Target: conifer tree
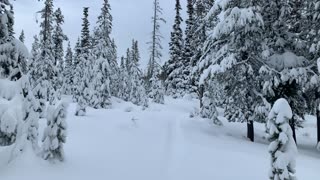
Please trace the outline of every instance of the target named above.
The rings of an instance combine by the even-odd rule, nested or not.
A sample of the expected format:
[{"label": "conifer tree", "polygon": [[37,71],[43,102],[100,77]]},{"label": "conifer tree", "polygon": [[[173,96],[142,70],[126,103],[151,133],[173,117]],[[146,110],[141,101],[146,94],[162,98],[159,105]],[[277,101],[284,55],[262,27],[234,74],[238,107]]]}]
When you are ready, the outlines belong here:
[{"label": "conifer tree", "polygon": [[64,63],[64,59],[63,61],[64,55],[64,50],[63,45],[64,41],[68,40],[67,36],[65,35],[63,31],[62,26],[64,22],[64,16],[63,16],[60,8],[59,8],[54,12],[53,17],[54,15],[54,23],[52,39],[53,43],[53,51],[54,61],[54,65],[57,70],[58,75],[58,80],[54,85],[59,93],[61,93],[61,89],[63,85],[63,79]]},{"label": "conifer tree", "polygon": [[[199,64],[204,62],[200,60],[204,53],[203,50],[206,41],[208,37],[208,33],[206,32],[210,32],[210,27],[211,29],[213,28],[212,23],[207,23],[206,18],[207,14],[212,7],[213,7],[214,1],[215,0],[197,0],[195,3],[195,24],[193,37],[193,41],[192,43],[194,47],[194,51],[193,53],[194,55],[191,60],[191,66],[193,67],[191,76],[191,80],[192,90],[197,89],[197,93],[199,97],[200,101],[200,107],[202,107],[202,99],[204,92],[205,89],[204,84],[200,84],[200,76],[204,70],[202,65]],[[209,66],[212,63],[205,63],[206,65],[205,67]]]},{"label": "conifer tree", "polygon": [[130,90],[129,85],[130,84],[128,70],[127,72],[126,59],[125,57],[121,57],[120,70],[120,78],[119,92],[118,97],[126,101],[129,101]]},{"label": "conifer tree", "polygon": [[154,73],[153,77],[150,79],[151,83],[151,92],[149,93],[149,97],[151,97],[153,102],[160,104],[164,104],[164,100],[165,90],[162,82],[159,77],[160,75],[160,73]]},{"label": "conifer tree", "polygon": [[295,157],[297,153],[297,148],[293,138],[292,131],[288,121],[292,118],[293,114],[288,102],[284,99],[278,99],[274,104],[269,114],[268,119],[269,139],[271,142],[269,146],[269,152],[271,156],[271,169],[268,177],[272,180],[291,180],[295,179]]},{"label": "conifer tree", "polygon": [[165,82],[166,90],[167,94],[173,96],[174,98],[181,97],[184,95],[185,87],[183,85],[187,83],[182,74],[184,70],[184,65],[182,60],[183,44],[183,33],[181,27],[182,19],[180,14],[181,8],[180,0],[176,0],[176,5],[175,9],[176,11],[175,22],[173,26],[173,30],[171,33],[171,40],[169,44],[170,46],[170,58],[168,62],[166,62],[165,67],[165,73],[167,77]]},{"label": "conifer tree", "polygon": [[138,42],[134,40],[132,42],[132,49],[127,51],[127,65],[129,77],[129,88],[130,96],[129,100],[134,104],[141,106],[148,107],[148,98],[145,89],[143,85],[142,74],[140,69],[139,68],[140,55],[139,54]]},{"label": "conifer tree", "polygon": [[161,23],[166,23],[165,18],[161,17],[163,13],[163,9],[160,6],[160,0],[154,0],[153,5],[154,5],[153,10],[154,13],[152,17],[152,25],[153,25],[151,41],[147,43],[150,45],[149,49],[150,53],[150,57],[147,68],[147,72],[146,83],[147,90],[149,93],[150,87],[149,81],[153,75],[155,71],[159,71],[157,70],[161,68],[160,63],[162,56],[161,50],[163,49],[162,44],[161,46],[161,41],[163,37],[160,31]]},{"label": "conifer tree", "polygon": [[98,108],[107,108],[111,106],[111,100],[110,102],[111,95],[117,95],[118,89],[118,81],[119,77],[118,76],[119,72],[116,57],[116,48],[114,42],[110,37],[112,30],[112,16],[110,12],[111,8],[108,0],[104,0],[103,7],[102,5],[101,13],[98,18],[97,25],[94,32],[94,48],[93,50],[96,57],[94,70],[96,77],[94,77],[94,97],[92,103],[93,107]]},{"label": "conifer tree", "polygon": [[91,48],[90,37],[90,32],[89,28],[90,24],[88,19],[89,13],[88,15],[89,9],[88,7],[84,7],[83,12],[84,17],[81,19],[83,20],[81,33],[80,48],[80,52],[78,56],[76,56],[76,62],[78,63],[76,66],[76,71],[74,81],[75,79],[76,87],[75,98],[77,103],[76,114],[76,116],[84,116],[86,113],[86,108],[88,105],[90,97],[89,85],[90,77],[90,73],[91,55],[91,51],[90,46]]},{"label": "conifer tree", "polygon": [[[253,124],[255,117],[255,108],[262,103],[262,99],[256,95],[257,82],[256,77],[260,67],[255,65],[259,64],[259,60],[262,38],[262,29],[264,24],[261,13],[261,7],[257,4],[253,4],[247,1],[243,2],[232,0],[225,4],[221,1],[216,1],[213,7],[207,17],[207,23],[209,27],[213,27],[211,35],[206,39],[204,53],[199,64],[199,69],[204,69],[200,80],[202,84],[208,79],[215,79],[218,83],[223,85],[224,94],[226,98],[225,103],[225,109],[226,117],[231,121],[247,122],[247,135],[250,140],[254,142],[254,128]],[[225,19],[217,19],[223,15]]]},{"label": "conifer tree", "polygon": [[64,146],[63,146],[66,141],[67,123],[66,125],[67,109],[68,105],[64,102],[62,102],[57,105],[59,106],[54,106],[50,105],[48,108],[47,119],[47,126],[44,132],[42,148],[42,156],[45,160],[49,160],[53,161],[56,160],[63,161],[64,159]]},{"label": "conifer tree", "polygon": [[19,35],[19,39],[23,44],[25,40],[25,38],[24,29],[23,31],[22,29],[20,36]]},{"label": "conifer tree", "polygon": [[73,54],[70,43],[69,41],[68,46],[66,52],[66,54],[64,60],[65,64],[64,62],[63,80],[63,85],[62,92],[65,94],[70,95],[72,94],[73,80],[73,71],[74,73],[73,64]]},{"label": "conifer tree", "polygon": [[[1,126],[0,131],[0,146],[7,146],[15,143],[13,150],[13,154],[18,154],[15,152],[24,152],[25,144],[29,139],[30,145],[31,143],[36,150],[38,133],[37,130],[38,119],[37,106],[38,103],[34,101],[34,97],[31,91],[29,76],[24,73],[22,67],[26,66],[26,59],[30,56],[26,48],[21,41],[18,40],[13,37],[14,31],[13,27],[14,23],[14,13],[12,4],[7,0],[0,0],[0,55],[0,79],[9,81],[13,84],[15,84],[15,88],[6,90],[14,92],[9,96],[0,97],[5,99],[8,103],[2,104],[2,108],[0,108],[1,115],[0,122]],[[21,113],[21,117],[13,117],[12,112],[7,112],[14,109],[22,112],[16,112],[17,114]],[[5,85],[0,86],[2,90],[8,88],[8,83]],[[6,104],[10,106],[6,108],[3,108]]]},{"label": "conifer tree", "polygon": [[185,40],[185,44],[183,52],[183,64],[181,73],[184,81],[183,88],[184,88],[186,93],[192,93],[196,94],[197,89],[197,85],[194,79],[191,78],[191,74],[193,69],[192,59],[194,55],[195,45],[194,41],[195,27],[195,18],[193,0],[188,0],[187,3],[187,10],[188,18],[186,21],[186,27],[185,36],[186,34]]},{"label": "conifer tree", "polygon": [[33,36],[34,40],[32,44],[32,47],[30,57],[28,60],[27,67],[28,65],[28,71],[30,74],[32,88],[33,87],[35,86],[36,79],[33,78],[36,76],[34,69],[37,61],[40,55],[40,44],[39,39],[37,35]]},{"label": "conifer tree", "polygon": [[34,84],[34,93],[36,97],[42,105],[40,106],[41,112],[41,117],[44,117],[45,105],[45,101],[49,101],[50,104],[54,104],[57,98],[56,91],[56,87],[55,85],[58,80],[57,70],[54,64],[53,41],[52,37],[53,27],[53,0],[45,0],[44,5],[46,6],[39,12],[43,20],[40,25],[40,54],[35,61],[35,68],[31,70],[31,74],[33,75],[32,79],[36,80]]},{"label": "conifer tree", "polygon": [[[267,101],[273,104],[278,98],[285,98],[289,103],[293,111],[293,117],[289,122],[293,132],[294,138],[296,142],[296,137],[295,128],[302,127],[304,119],[304,114],[307,110],[307,101],[305,93],[309,74],[308,70],[309,64],[307,58],[311,60],[310,56],[305,54],[311,54],[307,46],[311,41],[304,39],[311,36],[305,36],[305,31],[302,24],[308,24],[308,18],[304,14],[306,15],[304,3],[297,1],[291,3],[285,0],[281,0],[276,2],[268,3],[263,1],[262,5],[262,15],[265,22],[264,26],[265,30],[263,34],[265,41],[262,52],[264,63],[259,72],[261,84],[263,85],[262,92]],[[291,33],[291,37],[287,35]]]}]

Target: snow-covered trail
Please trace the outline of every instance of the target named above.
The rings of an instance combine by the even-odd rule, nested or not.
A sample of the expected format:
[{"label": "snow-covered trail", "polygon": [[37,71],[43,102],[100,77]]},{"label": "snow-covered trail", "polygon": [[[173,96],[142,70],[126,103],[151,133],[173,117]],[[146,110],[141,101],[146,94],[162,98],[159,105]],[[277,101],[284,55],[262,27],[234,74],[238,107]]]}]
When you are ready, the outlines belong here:
[{"label": "snow-covered trail", "polygon": [[[267,144],[259,137],[264,129],[257,125],[256,129],[257,143],[252,143],[243,138],[245,134],[245,124],[226,124],[222,127],[215,127],[207,120],[196,118],[190,119],[189,114],[197,105],[198,101],[188,100],[175,100],[167,98],[166,105],[152,104],[150,108],[144,111],[139,107],[114,99],[114,107],[109,110],[99,110],[89,109],[87,116],[78,118],[73,115],[75,108],[74,104],[70,105],[68,121],[69,127],[67,142],[65,146],[66,161],[62,163],[51,164],[35,156],[32,152],[28,152],[14,162],[7,164],[8,156],[10,148],[0,148],[0,180],[40,179],[53,180],[68,180],[72,179],[85,180],[91,179],[98,180],[108,179],[113,180],[193,180],[197,179],[206,180],[218,179],[223,180],[246,179],[268,179],[269,157],[267,150]],[[302,150],[297,161],[297,168],[298,176],[305,180],[312,180],[320,175],[318,169],[320,162],[320,154],[307,150]],[[46,122],[41,122],[41,130],[44,126]]]}]

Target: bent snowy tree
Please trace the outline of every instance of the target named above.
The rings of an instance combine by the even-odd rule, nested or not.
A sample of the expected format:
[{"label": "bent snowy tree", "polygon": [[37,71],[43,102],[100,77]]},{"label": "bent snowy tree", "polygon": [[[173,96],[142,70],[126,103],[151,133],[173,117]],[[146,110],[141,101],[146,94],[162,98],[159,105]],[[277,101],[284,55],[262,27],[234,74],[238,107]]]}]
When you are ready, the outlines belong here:
[{"label": "bent snowy tree", "polygon": [[295,175],[295,157],[297,154],[297,148],[293,138],[291,128],[288,121],[292,118],[293,114],[288,102],[284,98],[277,100],[272,108],[268,117],[268,121],[267,126],[269,130],[269,139],[271,142],[269,146],[269,152],[271,156],[271,168],[269,176],[271,180],[293,180]]}]

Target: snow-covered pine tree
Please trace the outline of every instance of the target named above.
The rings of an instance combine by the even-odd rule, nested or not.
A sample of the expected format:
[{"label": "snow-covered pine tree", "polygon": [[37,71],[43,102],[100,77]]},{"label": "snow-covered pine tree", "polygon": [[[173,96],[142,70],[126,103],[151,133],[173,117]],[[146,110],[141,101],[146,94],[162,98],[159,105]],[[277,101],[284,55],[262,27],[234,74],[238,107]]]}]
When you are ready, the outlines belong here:
[{"label": "snow-covered pine tree", "polygon": [[75,74],[79,73],[77,72],[77,68],[80,62],[79,59],[80,59],[81,47],[81,42],[80,38],[78,38],[74,48],[73,61],[72,66],[73,72],[72,77],[73,83],[71,87],[72,96],[73,102],[76,102],[76,93],[77,83],[79,79],[79,77]]},{"label": "snow-covered pine tree", "polygon": [[[254,128],[253,124],[255,117],[255,107],[262,101],[260,97],[256,95],[257,82],[255,77],[258,73],[259,67],[259,60],[262,37],[263,20],[260,11],[261,9],[258,4],[247,1],[230,0],[227,4],[223,1],[216,1],[207,18],[207,24],[212,25],[209,27],[214,27],[211,32],[210,36],[206,41],[206,46],[199,67],[204,69],[200,80],[204,83],[206,79],[214,78],[219,84],[223,84],[225,97],[227,97],[225,101],[225,109],[226,117],[231,121],[247,122],[248,138],[254,142]],[[207,67],[208,61],[211,64]]]},{"label": "snow-covered pine tree", "polygon": [[98,18],[97,25],[94,32],[94,47],[93,51],[96,57],[94,70],[94,74],[97,75],[94,79],[94,91],[93,106],[96,108],[107,108],[111,106],[111,100],[110,102],[111,94],[116,95],[118,91],[118,78],[119,71],[116,58],[116,47],[113,41],[110,36],[112,31],[112,16],[110,12],[111,8],[108,0],[104,0],[103,7],[102,5],[101,13]]},{"label": "snow-covered pine tree", "polygon": [[171,40],[169,44],[170,48],[170,59],[165,63],[164,68],[165,73],[167,78],[166,77],[165,83],[166,93],[169,95],[173,96],[175,98],[181,97],[184,95],[185,89],[184,90],[185,79],[183,79],[182,72],[184,67],[182,59],[183,45],[183,33],[181,27],[182,20],[180,12],[182,8],[181,7],[180,0],[176,0],[175,10],[176,12],[175,21],[173,26],[173,30],[171,33]]},{"label": "snow-covered pine tree", "polygon": [[285,99],[280,99],[275,102],[269,114],[268,119],[269,139],[271,142],[269,146],[269,152],[271,156],[271,169],[268,177],[272,180],[295,180],[295,157],[297,154],[297,148],[293,138],[292,132],[291,128],[289,124],[289,120],[292,119],[293,114],[289,104]]},{"label": "snow-covered pine tree", "polygon": [[[260,69],[262,91],[267,101],[273,104],[278,98],[286,98],[293,110],[293,117],[289,122],[291,127],[292,127],[294,139],[296,140],[295,133],[295,129],[302,126],[303,118],[304,115],[307,110],[306,96],[303,95],[307,84],[309,73],[307,69],[310,64],[306,58],[304,51],[309,48],[304,45],[308,44],[303,39],[305,33],[301,23],[305,22],[303,13],[304,6],[298,6],[285,0],[279,0],[281,1],[263,2],[263,11],[262,15],[265,22],[264,26],[266,30],[264,32],[264,45],[262,51],[264,61],[264,65]],[[288,34],[292,34],[289,37]]]},{"label": "snow-covered pine tree", "polygon": [[39,148],[38,142],[38,138],[39,132],[38,133],[39,123],[39,111],[38,113],[39,107],[39,102],[38,102],[33,94],[31,86],[30,79],[28,75],[24,75],[21,79],[20,83],[21,83],[22,92],[23,100],[23,118],[24,126],[26,126],[27,138],[27,140],[31,142],[32,147],[35,152],[38,152]]},{"label": "snow-covered pine tree", "polygon": [[129,94],[131,93],[127,92],[127,91],[129,84],[128,82],[129,78],[129,77],[125,62],[126,60],[126,58],[122,56],[121,58],[120,67],[120,77],[119,92],[118,90],[119,94],[116,96],[126,101],[130,100],[129,99]]},{"label": "snow-covered pine tree", "polygon": [[[199,83],[200,77],[200,76],[205,68],[201,67],[204,65],[200,65],[201,60],[200,62],[200,60],[203,55],[203,50],[205,42],[209,36],[207,32],[210,32],[210,28],[209,25],[206,20],[206,16],[210,9],[212,8],[214,0],[197,0],[195,3],[195,21],[193,39],[192,43],[194,47],[194,51],[193,53],[194,55],[191,60],[191,66],[193,67],[191,76],[191,80],[192,90],[196,89],[200,100],[200,107],[202,107],[202,98],[204,93],[204,89],[205,89],[204,85]],[[206,67],[211,63],[209,63],[204,66]]]},{"label": "snow-covered pine tree", "polygon": [[64,71],[62,72],[63,76],[63,82],[62,93],[67,95],[71,95],[72,94],[73,86],[73,75],[74,71],[73,60],[73,54],[70,43],[69,41],[68,46],[66,52],[66,54],[64,60]]},{"label": "snow-covered pine tree", "polygon": [[37,61],[39,57],[41,52],[40,51],[40,44],[39,39],[37,35],[33,36],[34,40],[32,44],[32,47],[29,59],[27,64],[28,68],[27,67],[29,74],[30,72],[31,84],[31,85],[33,89],[36,85],[36,80],[38,79],[33,79],[36,77],[35,70],[34,70],[36,65],[36,61]]},{"label": "snow-covered pine tree", "polygon": [[[29,56],[27,49],[22,42],[13,37],[14,13],[12,4],[7,0],[0,0],[0,72],[1,88],[0,97],[1,101],[0,110],[0,146],[7,146],[16,143],[15,147],[13,151],[17,150],[17,151],[22,152],[24,144],[28,139],[32,144],[35,149],[36,149],[38,141],[37,142],[38,113],[36,113],[38,103],[34,101],[34,97],[32,94],[29,80],[29,76],[25,75],[22,67],[26,65],[26,60]],[[11,92],[9,93],[3,93],[1,92]]]},{"label": "snow-covered pine tree", "polygon": [[192,61],[193,55],[194,57],[195,45],[194,41],[195,27],[194,0],[187,0],[187,10],[188,18],[186,21],[186,27],[185,34],[186,36],[184,42],[185,43],[182,56],[183,66],[178,68],[182,68],[182,71],[181,71],[184,84],[183,85],[184,90],[185,88],[185,93],[193,94],[193,96],[196,96],[197,90],[197,85],[194,79],[193,80],[191,75],[193,68]]},{"label": "snow-covered pine tree", "polygon": [[222,107],[223,103],[221,103],[221,99],[223,99],[223,97],[221,93],[222,90],[219,84],[216,82],[212,80],[210,81],[208,81],[206,85],[203,87],[205,87],[204,92],[202,99],[202,104],[200,112],[200,116],[203,118],[207,118],[212,120],[213,124],[220,126],[222,125],[222,122],[218,119],[218,115],[219,116],[217,107]]},{"label": "snow-covered pine tree", "polygon": [[150,80],[154,73],[157,69],[161,69],[160,62],[162,57],[162,53],[161,52],[163,48],[161,44],[161,39],[162,41],[163,37],[160,31],[160,28],[162,23],[166,23],[165,19],[162,17],[163,11],[163,10],[160,6],[160,0],[154,0],[153,5],[154,5],[153,10],[154,13],[152,17],[152,24],[153,26],[151,40],[151,41],[147,43],[150,45],[149,49],[150,53],[150,57],[147,68],[147,74],[145,78],[146,80],[146,88],[148,93],[150,90]]},{"label": "snow-covered pine tree", "polygon": [[320,24],[318,23],[320,19],[320,0],[316,0],[314,1],[307,1],[303,3],[305,6],[304,10],[306,10],[302,17],[299,21],[302,21],[304,25],[300,28],[304,29],[300,32],[308,32],[308,36],[299,36],[302,37],[306,37],[304,45],[308,45],[305,49],[305,57],[311,62],[313,66],[318,68],[313,68],[314,72],[309,74],[312,74],[305,88],[306,95],[304,96],[308,99],[306,101],[308,104],[309,114],[315,114],[317,118],[317,138],[318,148],[320,151],[320,110],[319,106],[320,102],[320,91],[319,87],[320,83],[320,50],[320,42],[319,44],[320,36],[319,32],[320,30]]},{"label": "snow-covered pine tree", "polygon": [[42,148],[42,157],[46,160],[52,160],[52,161],[56,160],[63,161],[65,157],[64,156],[64,152],[63,145],[66,141],[67,131],[67,125],[66,121],[68,104],[64,102],[60,102],[57,106],[53,106],[51,104],[48,108],[47,119],[47,126],[44,132]]},{"label": "snow-covered pine tree", "polygon": [[137,41],[133,40],[132,43],[132,48],[128,53],[127,62],[128,72],[130,80],[129,84],[130,86],[130,96],[129,100],[134,104],[141,106],[148,107],[148,98],[143,84],[142,73],[140,69],[139,68],[140,55]]},{"label": "snow-covered pine tree", "polygon": [[[4,84],[1,84],[1,90],[5,90],[11,86],[9,84],[19,85],[16,81],[20,80],[23,74],[21,67],[26,64],[26,60],[28,57],[28,53],[25,46],[18,40],[13,37],[14,13],[12,4],[7,0],[0,0],[0,80],[5,81]],[[0,146],[7,146],[12,144],[16,141],[17,131],[16,127],[17,123],[17,119],[11,116],[13,114],[8,112],[10,108],[13,108],[19,106],[14,100],[15,92],[19,90],[19,86],[16,86],[7,91],[12,95],[8,97],[0,92],[0,98],[2,103],[7,102],[9,103],[0,105]],[[12,107],[8,107],[9,104]]]},{"label": "snow-covered pine tree", "polygon": [[130,101],[132,85],[132,81],[130,73],[131,65],[131,58],[132,58],[130,49],[128,47],[126,54],[126,55],[121,61],[121,67],[122,87],[121,94],[122,94],[121,98],[126,101]]},{"label": "snow-covered pine tree", "polygon": [[25,37],[24,30],[22,30],[20,34],[19,39],[23,44],[25,40]]},{"label": "snow-covered pine tree", "polygon": [[55,84],[58,80],[56,67],[55,67],[54,63],[53,42],[52,38],[53,26],[53,0],[45,0],[44,5],[46,6],[39,12],[43,20],[40,25],[40,54],[37,58],[34,63],[34,69],[31,70],[32,79],[35,80],[34,84],[34,88],[33,90],[36,97],[39,101],[41,103],[40,108],[41,113],[39,117],[45,117],[45,101],[49,101],[50,104],[54,104],[56,98],[57,100],[56,93]]},{"label": "snow-covered pine tree", "polygon": [[63,31],[62,26],[64,22],[64,17],[60,8],[59,8],[53,13],[54,19],[54,24],[52,38],[53,45],[53,49],[54,65],[57,70],[57,74],[58,78],[54,85],[57,91],[58,95],[59,96],[60,96],[62,89],[61,89],[63,85],[63,80],[64,74],[63,76],[64,68],[64,52],[63,43],[68,40],[67,36],[65,35]]},{"label": "snow-covered pine tree", "polygon": [[76,71],[74,80],[76,85],[75,92],[74,96],[77,103],[77,106],[75,115],[78,116],[84,116],[86,113],[86,108],[88,105],[91,93],[89,87],[90,75],[91,75],[90,71],[91,63],[91,51],[90,46],[91,48],[90,37],[90,32],[89,28],[90,24],[88,19],[89,13],[88,15],[89,9],[88,7],[84,7],[83,12],[84,17],[81,19],[83,20],[81,34],[80,50],[79,55],[77,55],[75,60],[77,64],[76,65]]},{"label": "snow-covered pine tree", "polygon": [[150,80],[151,82],[151,90],[149,94],[149,95],[152,99],[153,102],[160,104],[164,104],[164,100],[165,90],[162,82],[160,78],[159,79],[160,74],[158,71],[156,74],[155,72]]}]

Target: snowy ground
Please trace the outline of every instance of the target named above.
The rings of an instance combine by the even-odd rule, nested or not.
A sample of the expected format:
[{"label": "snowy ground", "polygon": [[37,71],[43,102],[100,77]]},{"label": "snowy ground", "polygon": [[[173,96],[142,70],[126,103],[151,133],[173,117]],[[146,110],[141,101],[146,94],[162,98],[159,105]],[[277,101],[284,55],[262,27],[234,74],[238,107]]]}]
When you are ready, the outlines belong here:
[{"label": "snowy ground", "polygon": [[[268,179],[269,157],[267,150],[267,142],[262,138],[264,129],[263,125],[256,124],[256,143],[251,143],[245,138],[246,130],[245,124],[224,123],[223,127],[211,126],[210,121],[197,118],[189,119],[189,114],[197,105],[197,101],[166,99],[166,105],[158,105],[152,104],[150,108],[144,111],[139,107],[114,99],[114,107],[110,110],[99,110],[89,109],[87,117],[74,117],[75,105],[71,103],[68,121],[69,129],[67,143],[65,147],[66,159],[64,163],[51,164],[35,156],[32,152],[28,152],[21,157],[12,162],[8,163],[10,154],[10,147],[0,149],[0,180],[19,180],[23,179],[42,180],[68,180],[72,179],[83,180],[129,180],[194,180],[198,179],[205,180],[233,180],[237,179],[250,180],[259,180]],[[310,116],[305,129],[298,132],[299,154],[297,161],[297,177],[304,180],[313,180],[320,176],[320,152],[315,151],[315,121]],[[46,122],[41,122],[42,129]]]}]

